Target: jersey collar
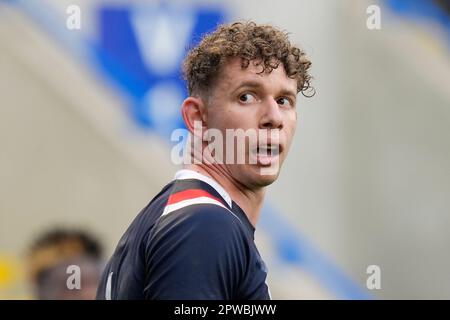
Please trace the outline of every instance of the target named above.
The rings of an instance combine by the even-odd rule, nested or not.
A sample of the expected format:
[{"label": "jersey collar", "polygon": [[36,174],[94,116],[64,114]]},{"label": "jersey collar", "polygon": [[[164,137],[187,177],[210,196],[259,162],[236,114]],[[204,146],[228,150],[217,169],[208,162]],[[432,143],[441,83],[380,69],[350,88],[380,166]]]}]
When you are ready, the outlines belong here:
[{"label": "jersey collar", "polygon": [[232,205],[232,200],[228,193],[225,190],[221,185],[211,178],[192,170],[188,169],[183,169],[176,172],[174,179],[177,180],[195,179],[200,180],[208,184],[218,192],[220,196],[224,199],[231,209]]}]

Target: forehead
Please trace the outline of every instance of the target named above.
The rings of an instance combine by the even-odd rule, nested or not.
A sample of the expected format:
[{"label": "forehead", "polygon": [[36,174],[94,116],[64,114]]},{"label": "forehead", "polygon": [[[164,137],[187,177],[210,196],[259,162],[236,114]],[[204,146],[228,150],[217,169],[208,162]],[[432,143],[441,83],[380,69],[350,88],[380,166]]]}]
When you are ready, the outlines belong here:
[{"label": "forehead", "polygon": [[253,59],[246,68],[242,68],[240,58],[232,58],[223,64],[216,86],[222,90],[232,90],[237,87],[246,82],[252,82],[260,84],[262,88],[272,91],[291,91],[295,94],[297,94],[297,80],[288,77],[282,63],[279,64],[278,68],[274,69],[269,73],[265,72],[261,73],[264,68],[260,65],[256,65],[258,61]]}]

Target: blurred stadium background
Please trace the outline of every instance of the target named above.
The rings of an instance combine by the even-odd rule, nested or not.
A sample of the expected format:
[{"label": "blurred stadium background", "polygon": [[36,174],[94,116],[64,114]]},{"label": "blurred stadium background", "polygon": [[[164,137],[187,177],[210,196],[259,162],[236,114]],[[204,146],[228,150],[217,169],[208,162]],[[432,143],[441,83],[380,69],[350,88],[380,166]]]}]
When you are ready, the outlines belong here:
[{"label": "blurred stadium background", "polygon": [[[24,256],[35,237],[45,231],[59,225],[85,228],[99,237],[109,256],[124,231],[134,217],[173,175],[177,167],[170,162],[170,131],[180,126],[179,105],[186,93],[178,70],[187,47],[220,22],[244,19],[273,24],[290,31],[292,40],[304,48],[313,61],[314,85],[318,93],[311,99],[300,99],[298,106],[300,119],[293,148],[278,182],[269,188],[268,199],[256,236],[261,252],[269,267],[269,283],[274,299],[429,299],[450,299],[450,42],[449,1],[417,0],[352,1],[348,0],[208,1],[2,0],[0,9],[0,299],[32,299]],[[381,8],[381,30],[368,30],[366,8],[373,3]],[[378,265],[381,270],[381,290],[367,290],[368,265]],[[77,5],[81,11],[81,29],[69,30],[66,25],[69,5]]]}]

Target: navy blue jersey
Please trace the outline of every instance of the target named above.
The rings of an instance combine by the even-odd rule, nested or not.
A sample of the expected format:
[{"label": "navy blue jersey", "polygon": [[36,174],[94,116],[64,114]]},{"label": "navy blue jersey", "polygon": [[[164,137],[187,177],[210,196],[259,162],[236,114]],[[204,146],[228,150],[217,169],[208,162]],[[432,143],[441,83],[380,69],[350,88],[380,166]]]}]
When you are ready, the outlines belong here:
[{"label": "navy blue jersey", "polygon": [[168,184],[139,214],[122,237],[113,255],[106,266],[97,293],[97,299],[159,299],[182,300],[205,299],[230,300],[271,299],[266,282],[267,270],[254,243],[254,228],[243,211],[216,181],[190,170],[180,170],[173,181]]}]

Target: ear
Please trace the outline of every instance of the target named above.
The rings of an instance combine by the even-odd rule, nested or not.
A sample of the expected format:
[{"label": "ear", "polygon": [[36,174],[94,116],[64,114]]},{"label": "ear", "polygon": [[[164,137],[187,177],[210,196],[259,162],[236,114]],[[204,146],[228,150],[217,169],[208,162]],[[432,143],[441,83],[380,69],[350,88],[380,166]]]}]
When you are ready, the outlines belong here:
[{"label": "ear", "polygon": [[[181,112],[182,112],[183,119],[187,129],[194,135],[195,122],[199,122],[201,123],[202,129],[206,127],[207,119],[207,110],[206,106],[201,98],[195,97],[188,97],[183,101],[182,108]],[[198,129],[198,123],[197,124]]]}]

